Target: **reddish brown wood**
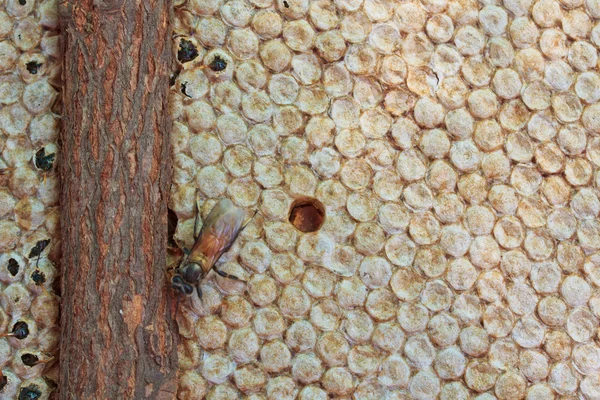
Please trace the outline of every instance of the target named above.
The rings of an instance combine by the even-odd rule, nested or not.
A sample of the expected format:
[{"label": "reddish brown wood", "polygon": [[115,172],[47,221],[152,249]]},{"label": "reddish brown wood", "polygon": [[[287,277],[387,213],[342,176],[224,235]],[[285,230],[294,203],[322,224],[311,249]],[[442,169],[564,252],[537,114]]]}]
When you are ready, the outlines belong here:
[{"label": "reddish brown wood", "polygon": [[171,56],[170,26],[172,7],[171,0],[63,0],[59,6],[63,36],[64,71],[61,178],[62,182],[62,235],[63,241],[60,376],[58,398],[63,399],[173,399],[176,393],[177,333],[174,321],[175,298],[168,288],[165,276],[167,236],[167,201],[171,170],[169,144],[170,119],[167,114],[167,95]]}]

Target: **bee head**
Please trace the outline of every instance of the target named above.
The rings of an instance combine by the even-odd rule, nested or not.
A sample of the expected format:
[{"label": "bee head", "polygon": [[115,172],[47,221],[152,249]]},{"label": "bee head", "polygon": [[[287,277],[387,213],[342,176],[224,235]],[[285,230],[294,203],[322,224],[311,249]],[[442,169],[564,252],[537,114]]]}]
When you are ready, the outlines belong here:
[{"label": "bee head", "polygon": [[193,294],[193,285],[196,285],[201,279],[203,275],[203,269],[201,265],[197,263],[191,262],[180,268],[177,272],[173,277],[171,281],[173,288],[188,296]]},{"label": "bee head", "polygon": [[171,281],[172,287],[180,292],[185,295],[188,296],[192,295],[193,291],[193,287],[187,283],[185,283],[181,276],[177,274],[172,277]]}]

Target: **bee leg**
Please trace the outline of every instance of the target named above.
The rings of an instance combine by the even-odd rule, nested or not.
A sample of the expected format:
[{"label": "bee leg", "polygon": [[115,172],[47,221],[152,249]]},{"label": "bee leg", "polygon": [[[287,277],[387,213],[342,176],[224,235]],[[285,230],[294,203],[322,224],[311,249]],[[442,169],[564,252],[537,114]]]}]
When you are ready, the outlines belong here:
[{"label": "bee leg", "polygon": [[200,230],[198,226],[199,224],[199,216],[200,212],[198,204],[197,191],[196,192],[195,199],[195,203],[196,213],[194,227],[194,238],[196,241],[200,233]]},{"label": "bee leg", "polygon": [[201,300],[203,296],[201,288],[199,282],[196,286],[196,290],[199,298]]},{"label": "bee leg", "polygon": [[243,281],[238,277],[234,275],[229,274],[221,270],[220,270],[215,266],[213,268],[217,274],[221,276],[222,277],[228,278],[234,280]]}]

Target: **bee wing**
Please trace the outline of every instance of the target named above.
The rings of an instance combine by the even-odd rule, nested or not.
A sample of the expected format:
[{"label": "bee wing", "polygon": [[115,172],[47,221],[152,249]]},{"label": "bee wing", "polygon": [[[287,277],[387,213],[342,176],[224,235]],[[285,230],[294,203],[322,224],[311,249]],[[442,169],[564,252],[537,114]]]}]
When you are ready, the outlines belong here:
[{"label": "bee wing", "polygon": [[211,210],[191,251],[191,255],[201,253],[207,258],[206,270],[210,269],[224,252],[227,251],[237,237],[242,227],[244,220],[244,211],[236,206],[228,199],[223,199]]}]

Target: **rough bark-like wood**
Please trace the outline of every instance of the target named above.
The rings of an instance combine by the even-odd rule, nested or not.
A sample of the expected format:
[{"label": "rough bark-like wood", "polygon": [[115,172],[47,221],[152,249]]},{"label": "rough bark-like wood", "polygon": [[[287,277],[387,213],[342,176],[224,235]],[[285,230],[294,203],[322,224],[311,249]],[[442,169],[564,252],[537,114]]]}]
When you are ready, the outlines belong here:
[{"label": "rough bark-like wood", "polygon": [[59,6],[63,36],[64,70],[61,178],[62,182],[62,236],[63,240],[60,375],[58,398],[63,399],[173,399],[176,393],[177,343],[175,316],[175,296],[169,292],[165,277],[167,234],[167,200],[171,174],[169,143],[170,120],[167,111],[167,95],[171,57],[170,24],[172,12],[172,0],[63,0]]}]

